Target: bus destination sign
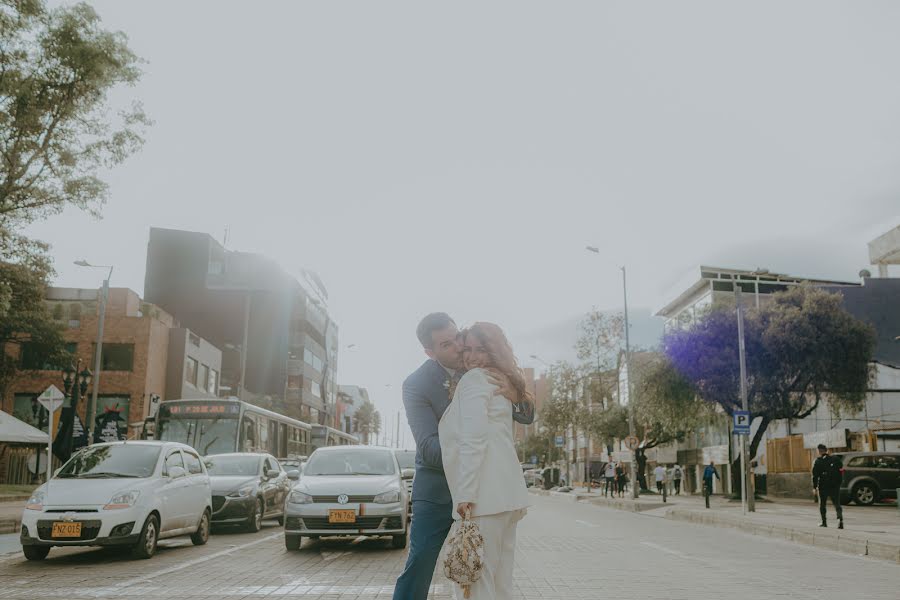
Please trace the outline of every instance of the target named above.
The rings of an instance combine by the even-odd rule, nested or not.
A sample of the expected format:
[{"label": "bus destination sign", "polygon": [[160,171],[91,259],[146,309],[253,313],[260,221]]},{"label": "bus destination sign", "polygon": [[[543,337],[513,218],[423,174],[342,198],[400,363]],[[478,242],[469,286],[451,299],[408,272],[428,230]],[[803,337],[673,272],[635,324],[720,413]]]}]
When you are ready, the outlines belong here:
[{"label": "bus destination sign", "polygon": [[231,403],[205,402],[201,403],[182,403],[163,404],[162,408],[164,413],[168,416],[176,418],[231,417],[237,417],[240,412],[240,405]]}]

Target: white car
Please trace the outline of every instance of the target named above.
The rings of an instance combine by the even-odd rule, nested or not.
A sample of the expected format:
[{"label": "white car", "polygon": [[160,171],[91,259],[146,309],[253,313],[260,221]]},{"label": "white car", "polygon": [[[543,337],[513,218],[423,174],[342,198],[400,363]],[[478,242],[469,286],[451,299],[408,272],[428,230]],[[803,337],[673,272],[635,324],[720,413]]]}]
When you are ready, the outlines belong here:
[{"label": "white car", "polygon": [[149,558],[155,554],[158,540],[188,534],[195,545],[204,545],[209,537],[211,509],[210,481],[205,466],[194,449],[181,443],[153,441],[128,441],[93,445],[79,451],[57,471],[50,481],[34,491],[23,512],[20,538],[25,557],[30,560],[44,560],[53,546],[121,546],[129,548],[135,558]]},{"label": "white car", "polygon": [[301,478],[289,496],[285,511],[285,545],[288,550],[299,550],[303,537],[348,536],[392,537],[393,548],[405,548],[407,544],[408,518],[407,514],[408,494],[393,450],[379,447],[343,445],[318,448],[310,457]]}]

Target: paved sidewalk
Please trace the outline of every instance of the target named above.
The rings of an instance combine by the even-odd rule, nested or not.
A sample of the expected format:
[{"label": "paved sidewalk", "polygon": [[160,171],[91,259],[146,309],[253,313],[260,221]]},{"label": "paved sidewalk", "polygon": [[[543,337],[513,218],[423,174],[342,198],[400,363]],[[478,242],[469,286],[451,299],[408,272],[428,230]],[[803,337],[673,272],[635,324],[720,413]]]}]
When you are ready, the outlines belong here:
[{"label": "paved sidewalk", "polygon": [[573,491],[568,493],[550,492],[531,489],[532,493],[550,496],[562,500],[575,501],[694,523],[737,529],[746,532],[858,555],[870,556],[900,563],[900,510],[893,504],[864,507],[849,505],[843,507],[846,530],[838,530],[833,507],[829,506],[829,528],[820,528],[818,505],[813,501],[757,501],[755,513],[742,514],[741,504],[722,497],[712,497],[710,509],[705,509],[702,497],[689,495],[669,496],[664,504],[660,495],[643,495],[636,500],[604,497],[596,492]]},{"label": "paved sidewalk", "polygon": [[11,502],[0,501],[0,534],[17,533],[21,522],[22,513],[27,498],[23,500],[9,501]]}]

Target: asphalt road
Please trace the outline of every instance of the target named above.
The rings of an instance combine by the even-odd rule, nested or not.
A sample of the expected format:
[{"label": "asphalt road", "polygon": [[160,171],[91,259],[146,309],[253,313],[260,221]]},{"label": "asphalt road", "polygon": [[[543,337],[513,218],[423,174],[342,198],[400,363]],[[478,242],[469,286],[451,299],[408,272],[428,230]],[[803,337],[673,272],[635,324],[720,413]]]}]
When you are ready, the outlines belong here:
[{"label": "asphalt road", "polygon": [[[516,580],[520,598],[574,599],[619,598],[654,598],[696,600],[794,598],[803,599],[858,598],[896,600],[900,595],[900,565],[852,556],[740,533],[534,496],[534,506],[519,528]],[[0,539],[0,552],[15,551],[0,557],[0,598],[141,598],[145,599],[278,598],[370,600],[391,598],[394,580],[405,559],[405,551],[390,550],[389,540],[307,541],[299,552],[285,552],[280,528],[273,524],[257,534],[218,532],[205,547],[193,547],[188,539],[166,542],[154,559],[136,562],[111,549],[55,549],[44,563],[26,562],[9,536]],[[448,582],[436,576],[432,597],[441,600],[451,597]]]}]

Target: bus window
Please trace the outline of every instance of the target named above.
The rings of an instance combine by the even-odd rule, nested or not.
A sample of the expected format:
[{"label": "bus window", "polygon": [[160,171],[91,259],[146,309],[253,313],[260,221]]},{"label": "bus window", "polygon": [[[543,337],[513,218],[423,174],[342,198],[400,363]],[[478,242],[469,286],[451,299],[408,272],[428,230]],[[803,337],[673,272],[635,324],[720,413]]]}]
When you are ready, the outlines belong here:
[{"label": "bus window", "polygon": [[288,457],[288,433],[289,429],[287,424],[282,423],[279,427],[279,433],[278,440],[279,438],[278,451],[277,456],[282,457]]},{"label": "bus window", "polygon": [[242,430],[241,441],[241,448],[243,452],[251,452],[255,450],[257,446],[257,434],[256,436],[257,425],[256,420],[254,415],[246,414],[243,417],[241,429]]}]

